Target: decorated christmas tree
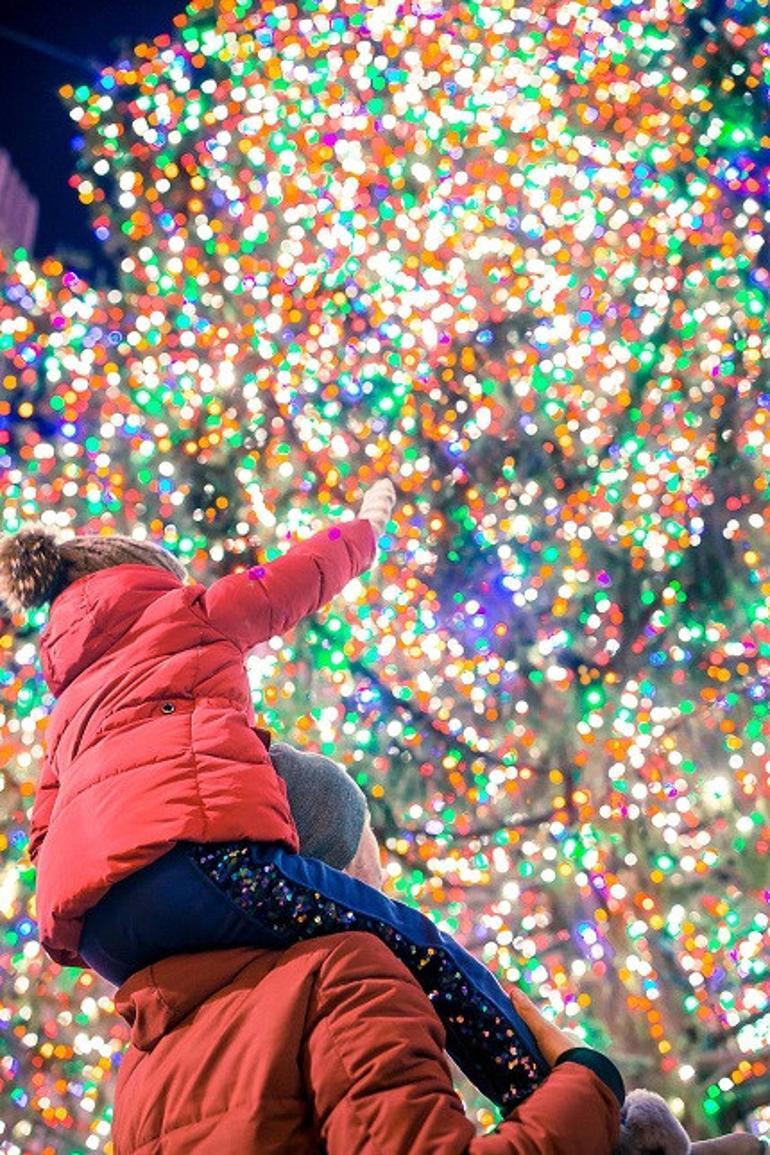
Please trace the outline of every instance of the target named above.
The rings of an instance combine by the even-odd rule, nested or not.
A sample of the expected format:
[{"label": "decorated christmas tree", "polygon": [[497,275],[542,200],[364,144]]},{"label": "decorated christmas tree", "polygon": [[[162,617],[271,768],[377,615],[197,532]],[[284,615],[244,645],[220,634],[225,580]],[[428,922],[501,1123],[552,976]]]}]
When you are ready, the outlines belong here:
[{"label": "decorated christmas tree", "polygon": [[[64,91],[80,137],[76,188],[120,271],[120,290],[97,294],[51,260],[36,270],[19,254],[3,266],[0,343],[5,361],[0,426],[4,532],[40,516],[63,527],[147,534],[180,554],[202,582],[258,557],[269,559],[334,518],[352,516],[364,485],[387,474],[401,494],[376,566],[317,616],[250,663],[261,721],[285,738],[341,759],[367,790],[387,850],[391,893],[426,910],[509,982],[522,984],[555,1019],[610,1052],[631,1081],[660,1090],[699,1133],[748,1119],[767,1130],[769,1038],[766,883],[770,667],[768,515],[768,124],[762,120],[770,21],[761,3],[463,4],[252,4],[196,0],[171,30],[104,73],[95,87]],[[34,873],[26,856],[26,820],[52,701],[41,679],[34,646],[45,613],[4,619],[2,832],[3,992],[4,1151],[109,1152],[110,1091],[126,1033],[101,979],[49,963],[34,940]]]}]

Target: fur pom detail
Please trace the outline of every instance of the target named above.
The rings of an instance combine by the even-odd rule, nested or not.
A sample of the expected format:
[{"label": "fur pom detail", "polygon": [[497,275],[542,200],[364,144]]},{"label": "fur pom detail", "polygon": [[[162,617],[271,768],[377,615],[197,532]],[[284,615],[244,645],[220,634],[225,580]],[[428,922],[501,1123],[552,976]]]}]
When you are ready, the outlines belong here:
[{"label": "fur pom detail", "polygon": [[691,1147],[688,1135],[668,1107],[664,1099],[655,1093],[642,1090],[636,1090],[629,1093],[621,1111],[621,1138],[614,1155],[690,1155]]},{"label": "fur pom detail", "polygon": [[58,591],[64,579],[65,563],[60,551],[60,537],[56,531],[50,529],[41,522],[33,522],[12,536],[5,536],[0,539],[0,597],[14,613],[22,612],[30,608],[40,606],[51,599]]}]

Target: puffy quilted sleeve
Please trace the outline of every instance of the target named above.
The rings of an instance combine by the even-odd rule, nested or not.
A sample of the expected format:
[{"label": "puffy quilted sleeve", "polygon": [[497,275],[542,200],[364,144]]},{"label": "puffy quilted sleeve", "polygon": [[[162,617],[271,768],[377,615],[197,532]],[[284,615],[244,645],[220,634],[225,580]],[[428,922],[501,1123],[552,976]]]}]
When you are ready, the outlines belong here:
[{"label": "puffy quilted sleeve", "polygon": [[614,1095],[591,1070],[569,1061],[553,1071],[541,1086],[492,1133],[478,1136],[453,1088],[444,1050],[444,1030],[428,999],[407,970],[377,938],[352,932],[327,957],[319,972],[309,1016],[303,1060],[316,1122],[329,1155],[514,1155],[609,1155],[619,1136],[619,1107]]},{"label": "puffy quilted sleeve", "polygon": [[30,821],[30,830],[29,853],[31,860],[35,864],[42,843],[47,833],[51,815],[58,793],[59,785],[58,780],[50,760],[46,756],[38,783]]},{"label": "puffy quilted sleeve", "polygon": [[371,523],[366,519],[354,519],[324,530],[295,545],[280,558],[219,579],[206,590],[203,606],[211,624],[235,642],[245,652],[273,636],[283,634],[304,617],[318,610],[340,592],[348,582],[370,567],[376,552],[376,543]]}]

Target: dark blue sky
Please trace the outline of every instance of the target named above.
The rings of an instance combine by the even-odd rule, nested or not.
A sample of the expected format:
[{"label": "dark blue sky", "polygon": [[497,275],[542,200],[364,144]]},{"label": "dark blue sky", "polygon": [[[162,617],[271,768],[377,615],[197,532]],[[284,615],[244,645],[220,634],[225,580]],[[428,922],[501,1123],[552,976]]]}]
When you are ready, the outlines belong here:
[{"label": "dark blue sky", "polygon": [[[88,62],[111,64],[125,46],[170,30],[172,18],[186,6],[182,0],[2,0],[0,14],[0,145],[9,151],[22,178],[41,202],[36,255],[40,257],[62,248],[86,254],[85,262],[70,261],[92,278],[110,270],[91,232],[87,212],[67,182],[74,168],[71,141],[74,126],[56,95],[61,84],[87,82],[95,75]],[[14,40],[14,36],[44,41],[52,53],[75,59],[61,59]]]}]

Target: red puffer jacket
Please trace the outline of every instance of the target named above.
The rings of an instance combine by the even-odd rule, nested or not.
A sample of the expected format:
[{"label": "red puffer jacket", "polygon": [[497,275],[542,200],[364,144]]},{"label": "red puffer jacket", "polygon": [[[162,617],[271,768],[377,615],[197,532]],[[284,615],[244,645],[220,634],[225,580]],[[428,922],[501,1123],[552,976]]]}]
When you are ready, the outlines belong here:
[{"label": "red puffer jacket", "polygon": [[184,585],[166,569],[129,563],[101,570],[74,581],[54,601],[41,641],[42,674],[56,699],[46,735],[46,757],[31,818],[30,854],[37,867],[37,914],[41,942],[51,957],[60,964],[86,966],[78,953],[83,916],[117,881],[168,852],[177,841],[275,840],[296,851],[297,841],[283,786],[269,760],[267,733],[255,731],[253,707],[244,660],[251,649],[317,610],[371,564],[377,546],[369,520],[356,518],[300,542],[275,561],[223,577],[207,588],[199,584]]},{"label": "red puffer jacket", "polygon": [[117,1155],[380,1155],[609,1155],[619,1135],[619,1106],[612,1092],[585,1066],[565,1061],[493,1134],[477,1136],[453,1088],[444,1052],[444,1030],[427,997],[406,969],[379,940],[367,934],[349,932],[301,943],[281,952],[241,948],[168,958],[135,974],[115,995],[116,1006],[131,1026],[131,1044],[118,1071],[112,1136]]}]

